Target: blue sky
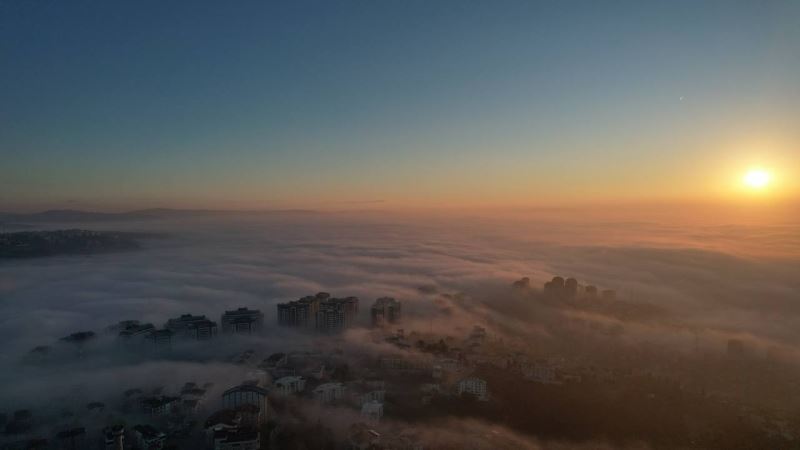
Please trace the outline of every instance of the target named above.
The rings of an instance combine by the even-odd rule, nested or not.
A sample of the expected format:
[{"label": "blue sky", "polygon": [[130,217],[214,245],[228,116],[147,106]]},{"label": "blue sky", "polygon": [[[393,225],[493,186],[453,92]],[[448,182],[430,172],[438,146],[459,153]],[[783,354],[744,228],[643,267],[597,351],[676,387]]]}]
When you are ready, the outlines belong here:
[{"label": "blue sky", "polygon": [[[413,2],[164,2],[0,1],[0,206],[11,208],[70,205],[106,208],[149,205],[232,207],[310,206],[377,200],[392,204],[511,203],[644,196],[698,196],[715,194],[729,174],[749,164],[796,167],[800,124],[800,2]],[[787,180],[783,191],[796,192]]]}]

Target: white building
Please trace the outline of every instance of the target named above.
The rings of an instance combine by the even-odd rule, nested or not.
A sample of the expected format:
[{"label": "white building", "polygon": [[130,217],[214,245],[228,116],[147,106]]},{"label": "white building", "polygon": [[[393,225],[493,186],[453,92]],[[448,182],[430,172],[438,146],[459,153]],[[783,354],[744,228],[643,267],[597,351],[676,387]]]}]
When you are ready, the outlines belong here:
[{"label": "white building", "polygon": [[362,418],[368,422],[373,423],[379,422],[383,415],[383,403],[375,400],[363,403],[361,410],[361,414]]},{"label": "white building", "polygon": [[304,391],[306,380],[300,376],[285,376],[275,381],[274,385],[276,394],[279,395],[286,396]]},{"label": "white building", "polygon": [[460,395],[467,393],[475,396],[479,401],[487,401],[488,399],[487,382],[479,378],[471,377],[473,378],[466,378],[459,381],[457,387],[457,393]]},{"label": "white building", "polygon": [[315,399],[323,403],[328,403],[340,400],[344,397],[346,389],[342,383],[336,382],[322,384],[316,387],[313,392]]}]

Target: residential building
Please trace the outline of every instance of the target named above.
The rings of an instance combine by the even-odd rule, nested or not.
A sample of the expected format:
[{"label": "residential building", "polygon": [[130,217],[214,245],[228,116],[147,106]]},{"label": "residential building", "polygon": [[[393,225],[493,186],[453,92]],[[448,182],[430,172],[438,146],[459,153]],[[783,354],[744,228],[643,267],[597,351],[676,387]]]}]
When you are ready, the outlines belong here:
[{"label": "residential building", "polygon": [[401,303],[393,298],[389,297],[383,297],[377,299],[370,309],[372,326],[375,327],[380,327],[392,324],[396,324],[400,322],[402,309],[401,308]]},{"label": "residential building", "polygon": [[132,321],[126,324],[125,328],[120,331],[118,337],[125,342],[133,342],[135,341],[140,342],[146,338],[155,328],[151,323],[141,324],[136,321]]},{"label": "residential building", "polygon": [[341,331],[351,326],[357,317],[359,300],[355,297],[348,297],[346,298],[330,298],[320,302],[319,309],[317,313],[316,330],[327,333],[332,333]]},{"label": "residential building", "polygon": [[563,296],[565,286],[565,282],[564,278],[559,276],[554,276],[552,280],[544,284],[544,292],[549,296],[555,297],[559,297]]},{"label": "residential building", "polygon": [[277,395],[286,396],[301,392],[305,389],[306,380],[301,376],[286,376],[275,380],[274,385],[275,391]]},{"label": "residential building", "polygon": [[248,427],[257,428],[258,426],[266,421],[262,419],[263,412],[261,408],[253,404],[246,403],[236,407],[235,412],[239,415],[241,427]]},{"label": "residential building", "polygon": [[525,277],[513,282],[512,287],[516,289],[529,289],[530,287],[530,278],[528,277]]},{"label": "residential building", "polygon": [[488,396],[487,385],[486,381],[479,378],[472,377],[460,380],[457,385],[457,391],[458,395],[469,394],[482,401],[488,401]]},{"label": "residential building", "polygon": [[578,291],[578,281],[574,278],[566,278],[564,285],[564,290],[565,296],[569,298],[573,298],[577,295]]},{"label": "residential building", "polygon": [[166,329],[162,329],[160,330],[153,330],[145,337],[148,342],[152,344],[155,348],[160,349],[165,349],[171,347],[172,338],[174,334],[172,330]]},{"label": "residential building", "polygon": [[217,326],[216,322],[210,320],[204,315],[195,316],[191,314],[184,314],[176,318],[169,319],[165,325],[165,328],[170,330],[174,333],[176,337],[200,340],[205,340],[214,337],[217,333]]},{"label": "residential building", "polygon": [[331,296],[327,293],[321,292],[313,296],[307,296],[295,301],[277,304],[277,316],[278,324],[284,326],[307,328],[314,328],[316,325],[316,318],[319,311],[319,306],[321,302],[326,300]]},{"label": "residential building", "polygon": [[263,326],[263,314],[258,310],[251,310],[247,308],[240,308],[230,311],[225,311],[221,318],[222,333],[231,334],[251,334],[259,332]]},{"label": "residential building", "polygon": [[313,391],[314,398],[321,403],[329,403],[343,399],[346,391],[345,386],[339,382],[331,382],[318,385]]},{"label": "residential building", "polygon": [[255,385],[243,384],[226,390],[223,394],[223,408],[234,410],[239,406],[245,404],[249,404],[257,406],[261,410],[260,419],[263,423],[267,421],[269,412],[268,407],[267,390]]}]

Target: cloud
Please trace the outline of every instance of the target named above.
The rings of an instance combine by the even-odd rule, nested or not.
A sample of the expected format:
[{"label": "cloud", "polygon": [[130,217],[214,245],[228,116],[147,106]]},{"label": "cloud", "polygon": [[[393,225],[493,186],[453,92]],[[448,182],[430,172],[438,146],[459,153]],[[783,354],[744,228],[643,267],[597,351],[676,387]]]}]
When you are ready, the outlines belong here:
[{"label": "cloud", "polygon": [[[699,334],[703,347],[722,353],[727,339],[738,338],[757,351],[776,350],[793,358],[798,354],[800,307],[799,227],[747,226],[681,227],[650,223],[558,222],[529,216],[505,218],[382,215],[378,214],[308,214],[283,217],[225,217],[86,225],[132,231],[167,232],[168,238],[145,241],[144,250],[126,253],[0,261],[0,363],[8,368],[0,378],[0,399],[16,406],[46,385],[67,389],[70,383],[97,387],[99,395],[114,395],[119,383],[105,380],[159,379],[182,384],[198,362],[162,361],[145,364],[127,360],[76,362],[55,375],[42,368],[19,364],[20,356],[37,347],[79,330],[98,330],[124,319],[137,319],[161,326],[167,319],[184,313],[205,314],[217,321],[224,310],[246,305],[264,310],[268,326],[275,322],[275,303],[322,291],[361,298],[361,323],[366,325],[368,305],[377,297],[392,296],[404,301],[405,327],[458,334],[478,323],[510,341],[527,339],[556,347],[565,336],[575,338],[576,349],[606,341],[628,346],[647,341],[680,351],[691,351]],[[524,294],[510,289],[510,282],[527,275],[535,288],[554,275],[574,276],[584,283],[618,290],[619,300],[612,305],[568,306],[545,302],[536,288]],[[220,358],[234,347],[223,345],[203,350],[212,353],[209,376],[223,383],[238,383],[242,375]],[[276,351],[310,343],[274,328],[258,345]],[[386,346],[373,347],[362,332],[351,332],[344,338],[357,351],[386,351]],[[532,441],[529,448],[574,448]],[[463,423],[446,425],[458,436]],[[487,424],[486,433],[509,433]]]}]

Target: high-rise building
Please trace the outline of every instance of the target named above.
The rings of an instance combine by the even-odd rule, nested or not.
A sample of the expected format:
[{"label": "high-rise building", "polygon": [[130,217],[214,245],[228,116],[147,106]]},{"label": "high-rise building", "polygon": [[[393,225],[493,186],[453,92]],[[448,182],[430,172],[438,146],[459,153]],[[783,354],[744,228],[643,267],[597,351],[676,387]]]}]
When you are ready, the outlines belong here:
[{"label": "high-rise building", "polygon": [[564,294],[565,286],[565,282],[564,278],[559,276],[554,276],[552,280],[544,284],[544,292],[548,295],[554,297],[562,297]]},{"label": "high-rise building", "polygon": [[377,299],[371,308],[372,327],[383,326],[389,324],[396,324],[400,322],[401,318],[401,303],[393,298],[389,297],[383,297]]},{"label": "high-rise building", "polygon": [[221,318],[222,332],[232,334],[252,334],[260,331],[263,326],[263,314],[258,310],[252,310],[243,307],[230,311],[225,311]]},{"label": "high-rise building", "polygon": [[218,326],[216,322],[209,320],[204,320],[202,321],[198,321],[191,324],[188,329],[189,335],[192,339],[201,340],[205,340],[210,339],[217,335]]},{"label": "high-rise building", "polygon": [[155,348],[162,349],[167,349],[171,347],[172,338],[174,334],[171,330],[167,329],[162,329],[160,330],[153,330],[146,338]]},{"label": "high-rise building", "polygon": [[316,322],[316,317],[319,310],[319,304],[330,297],[328,293],[321,292],[313,296],[307,296],[295,301],[283,303],[277,305],[277,317],[279,325],[295,327],[314,327]]},{"label": "high-rise building", "polygon": [[145,324],[141,324],[136,322],[134,323],[128,324],[125,328],[120,331],[118,337],[124,340],[134,340],[138,338],[142,339],[149,335],[156,328],[150,323]]},{"label": "high-rise building", "polygon": [[217,334],[217,326],[216,322],[209,320],[203,315],[196,316],[189,314],[184,314],[176,318],[169,319],[165,325],[165,328],[171,330],[176,337],[200,340],[210,339]]},{"label": "high-rise building", "polygon": [[316,320],[316,330],[329,333],[340,331],[351,326],[357,317],[359,300],[355,297],[349,297],[345,298],[330,298],[320,302]]},{"label": "high-rise building", "polygon": [[571,298],[576,297],[578,290],[578,281],[574,278],[566,278],[564,285],[564,293],[566,297]]}]

